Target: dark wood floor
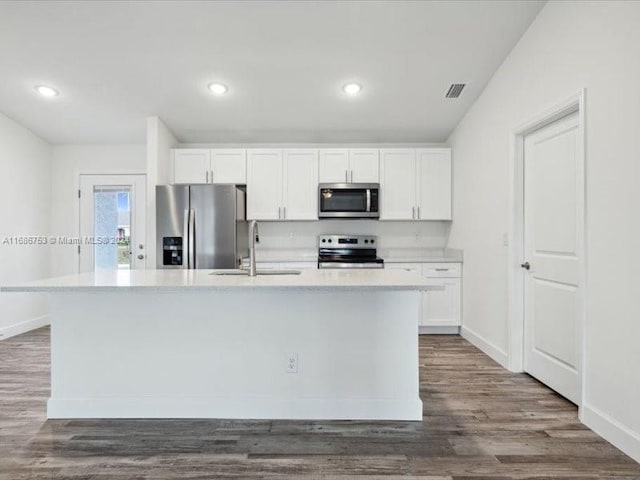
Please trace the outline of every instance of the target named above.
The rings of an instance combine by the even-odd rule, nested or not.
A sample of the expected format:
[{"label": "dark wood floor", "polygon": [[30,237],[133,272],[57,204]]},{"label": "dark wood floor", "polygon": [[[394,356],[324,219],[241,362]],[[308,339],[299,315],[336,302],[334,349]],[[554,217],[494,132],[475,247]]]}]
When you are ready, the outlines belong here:
[{"label": "dark wood floor", "polygon": [[453,479],[640,479],[640,466],[579,423],[575,407],[528,376],[510,374],[460,337],[441,336],[420,338],[421,388],[424,405],[424,422],[350,422],[130,420],[46,421],[45,403],[49,393],[49,332],[46,328],[0,342],[0,479],[130,479],[293,478],[343,479],[354,476],[389,480],[400,477],[436,480]]}]

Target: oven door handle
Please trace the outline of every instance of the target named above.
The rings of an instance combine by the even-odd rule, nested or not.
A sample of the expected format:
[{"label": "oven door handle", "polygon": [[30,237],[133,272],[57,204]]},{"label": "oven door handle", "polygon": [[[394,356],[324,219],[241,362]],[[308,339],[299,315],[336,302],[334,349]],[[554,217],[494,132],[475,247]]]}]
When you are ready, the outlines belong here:
[{"label": "oven door handle", "polygon": [[366,212],[371,212],[371,189],[367,188],[366,191]]}]

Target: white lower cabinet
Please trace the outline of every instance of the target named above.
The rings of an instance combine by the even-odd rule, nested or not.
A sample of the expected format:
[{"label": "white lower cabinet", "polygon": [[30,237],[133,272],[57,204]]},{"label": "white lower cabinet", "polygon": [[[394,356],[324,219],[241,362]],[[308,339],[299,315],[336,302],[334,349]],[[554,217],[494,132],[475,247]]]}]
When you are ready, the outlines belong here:
[{"label": "white lower cabinet", "polygon": [[430,291],[423,293],[422,310],[420,322],[420,326],[424,326],[445,327],[445,326],[456,327],[460,326],[461,278],[428,278],[430,285],[445,287],[444,290]]},{"label": "white lower cabinet", "polygon": [[442,287],[442,290],[435,290],[422,293],[422,300],[419,315],[419,326],[424,327],[428,334],[428,328],[434,327],[438,328],[447,327],[457,328],[461,326],[461,263],[428,263],[385,263],[385,269],[401,269],[416,272],[426,277],[430,285]]}]

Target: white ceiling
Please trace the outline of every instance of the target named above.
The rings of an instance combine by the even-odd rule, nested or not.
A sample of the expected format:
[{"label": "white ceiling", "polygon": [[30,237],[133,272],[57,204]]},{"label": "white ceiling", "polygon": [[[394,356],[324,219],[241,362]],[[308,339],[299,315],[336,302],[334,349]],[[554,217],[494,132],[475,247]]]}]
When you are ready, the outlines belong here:
[{"label": "white ceiling", "polygon": [[[54,144],[75,143],[142,143],[145,139],[145,117],[158,114],[182,142],[435,142],[444,141],[544,4],[539,1],[470,1],[308,2],[149,2],[0,2],[0,110]],[[50,84],[62,93],[55,99],[42,99],[33,91],[36,84]],[[363,92],[356,98],[346,98],[340,87],[350,80],[363,84]],[[443,98],[451,82],[469,84],[457,101]],[[214,80],[229,85],[229,94],[215,98],[205,87]]]}]

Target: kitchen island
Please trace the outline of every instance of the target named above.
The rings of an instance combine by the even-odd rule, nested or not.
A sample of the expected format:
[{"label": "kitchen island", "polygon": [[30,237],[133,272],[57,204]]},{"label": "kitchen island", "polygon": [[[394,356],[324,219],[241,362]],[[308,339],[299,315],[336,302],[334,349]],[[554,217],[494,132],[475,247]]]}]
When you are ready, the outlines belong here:
[{"label": "kitchen island", "polygon": [[225,418],[422,420],[418,378],[418,311],[421,291],[430,289],[425,279],[413,272],[383,269],[370,271],[303,270],[300,275],[268,275],[262,276],[220,275],[210,270],[109,271],[68,276],[0,288],[8,292],[47,292],[51,294],[51,394],[47,408],[48,418]]}]

